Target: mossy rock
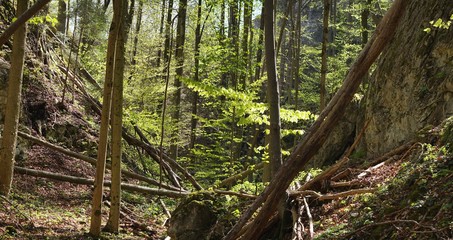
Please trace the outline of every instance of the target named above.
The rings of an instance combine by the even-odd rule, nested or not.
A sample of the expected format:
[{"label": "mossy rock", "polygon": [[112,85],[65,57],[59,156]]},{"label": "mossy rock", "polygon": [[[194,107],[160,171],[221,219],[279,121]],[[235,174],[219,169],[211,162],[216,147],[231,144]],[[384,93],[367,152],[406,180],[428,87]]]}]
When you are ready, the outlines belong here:
[{"label": "mossy rock", "polygon": [[172,239],[181,240],[197,240],[208,239],[211,231],[217,221],[218,215],[218,207],[213,196],[206,193],[199,193],[191,196],[183,200],[177,208],[173,211],[168,230],[168,234]]}]

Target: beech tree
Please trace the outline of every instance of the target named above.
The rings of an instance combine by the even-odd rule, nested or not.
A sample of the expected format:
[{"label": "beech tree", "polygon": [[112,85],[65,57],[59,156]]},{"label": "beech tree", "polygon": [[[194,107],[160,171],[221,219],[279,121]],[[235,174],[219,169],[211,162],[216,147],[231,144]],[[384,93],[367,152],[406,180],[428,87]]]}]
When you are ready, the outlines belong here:
[{"label": "beech tree", "polygon": [[[0,194],[1,194],[7,197],[10,192],[12,182],[17,140],[17,134],[19,123],[19,119],[21,104],[21,96],[24,58],[25,52],[25,40],[27,28],[25,23],[18,27],[14,34],[12,54],[11,61],[11,65],[9,73],[7,99],[5,113],[5,117],[2,138],[0,153],[0,178]],[[27,10],[28,0],[18,0],[17,5],[16,16],[19,17]]]}]

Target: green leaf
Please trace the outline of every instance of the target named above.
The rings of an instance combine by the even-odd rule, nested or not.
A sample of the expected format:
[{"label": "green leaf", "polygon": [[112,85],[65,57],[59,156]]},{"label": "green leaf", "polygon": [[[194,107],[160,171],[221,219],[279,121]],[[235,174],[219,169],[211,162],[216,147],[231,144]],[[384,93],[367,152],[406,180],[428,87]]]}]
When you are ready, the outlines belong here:
[{"label": "green leaf", "polygon": [[427,33],[430,33],[431,32],[431,28],[425,28],[423,31]]},{"label": "green leaf", "polygon": [[440,18],[432,25],[435,27],[440,28],[442,26],[443,22],[444,21]]}]

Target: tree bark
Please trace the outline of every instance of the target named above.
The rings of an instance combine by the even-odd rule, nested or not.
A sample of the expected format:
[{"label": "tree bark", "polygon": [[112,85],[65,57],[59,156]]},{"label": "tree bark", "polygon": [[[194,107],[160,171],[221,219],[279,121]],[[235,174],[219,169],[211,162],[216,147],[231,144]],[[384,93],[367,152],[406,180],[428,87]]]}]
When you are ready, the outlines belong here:
[{"label": "tree bark", "polygon": [[175,74],[176,72],[174,86],[176,89],[173,98],[174,105],[175,109],[172,115],[173,120],[176,125],[176,129],[172,132],[172,136],[170,150],[170,154],[173,159],[177,160],[178,156],[179,126],[180,115],[181,107],[181,90],[182,86],[181,83],[181,79],[183,76],[184,54],[184,47],[185,39],[187,7],[187,0],[180,0],[179,3],[178,17],[177,28],[177,34],[176,38],[175,53],[176,67]]},{"label": "tree bark", "polygon": [[320,90],[320,111],[321,113],[326,106],[327,102],[326,77],[327,73],[327,46],[328,42],[329,26],[329,14],[331,2],[331,0],[324,0],[323,21],[323,31],[322,44],[321,63],[321,67]]},{"label": "tree bark", "polygon": [[300,66],[300,59],[301,37],[301,24],[302,0],[299,0],[298,4],[298,8],[296,19],[296,35],[295,54],[294,53],[295,58],[294,77],[294,87],[295,91],[294,102],[294,108],[295,110],[299,110],[299,90],[300,76],[299,72]]},{"label": "tree bark", "polygon": [[128,33],[127,12],[128,0],[114,0],[113,4],[120,12],[120,17],[115,52],[114,75],[112,103],[112,124],[112,148],[112,159],[111,182],[111,204],[108,221],[105,229],[111,232],[118,233],[119,229],[120,206],[121,200],[121,170],[122,148],[122,125],[123,103],[123,86],[125,55],[125,44]]},{"label": "tree bark", "polygon": [[115,57],[116,42],[118,37],[121,15],[121,9],[115,4],[113,18],[111,23],[108,42],[107,55],[106,70],[104,86],[103,99],[101,118],[101,122],[99,139],[98,150],[98,156],[96,166],[96,174],[93,195],[90,230],[90,234],[96,237],[99,237],[101,229],[101,212],[105,170],[105,166],[107,153],[108,133],[110,121],[112,90],[113,89]]},{"label": "tree bark", "polygon": [[275,176],[282,163],[281,146],[281,140],[280,101],[280,93],[276,70],[276,62],[275,47],[273,10],[274,12],[273,0],[265,0],[264,4],[265,12],[265,49],[268,79],[267,84],[267,98],[269,109],[270,120],[269,147],[269,156],[271,167],[271,176]]},{"label": "tree bark", "polygon": [[377,28],[373,36],[362,51],[352,66],[345,80],[343,85],[312,126],[308,131],[308,135],[305,138],[295,149],[288,158],[275,177],[258,198],[241,217],[234,227],[230,231],[224,239],[225,240],[239,239],[238,234],[246,223],[257,209],[261,207],[260,211],[253,221],[247,231],[242,235],[242,239],[252,240],[259,238],[262,232],[260,225],[266,222],[276,210],[277,204],[294,178],[304,166],[316,153],[325,141],[332,129],[344,113],[346,107],[350,102],[362,79],[372,64],[380,54],[384,48],[394,36],[395,31],[409,1],[405,0],[396,0],[385,16],[381,23]]},{"label": "tree bark", "polygon": [[[17,133],[19,124],[19,120],[21,103],[21,95],[25,49],[25,40],[27,28],[26,24],[18,25],[17,31],[15,31],[12,51],[11,66],[8,78],[8,88],[5,112],[5,117],[2,138],[0,153],[0,195],[8,196],[10,192],[13,176],[15,156],[17,141]],[[19,17],[27,10],[28,0],[18,0],[17,7],[16,16]]]},{"label": "tree bark", "polygon": [[164,67],[162,72],[164,77],[165,78],[167,71],[168,62],[170,57],[170,45],[172,37],[172,18],[173,4],[173,0],[169,0],[168,2],[168,6],[166,19],[165,26],[165,38],[164,42],[163,61],[163,65]]},{"label": "tree bark", "polygon": [[[202,36],[201,27],[202,0],[198,0],[197,9],[197,16],[195,34],[194,58],[194,81],[199,83],[199,63],[201,36]],[[194,148],[196,139],[196,130],[198,119],[197,119],[199,95],[197,91],[193,91],[192,108],[191,124],[190,133],[190,140],[189,147],[190,149]]]}]

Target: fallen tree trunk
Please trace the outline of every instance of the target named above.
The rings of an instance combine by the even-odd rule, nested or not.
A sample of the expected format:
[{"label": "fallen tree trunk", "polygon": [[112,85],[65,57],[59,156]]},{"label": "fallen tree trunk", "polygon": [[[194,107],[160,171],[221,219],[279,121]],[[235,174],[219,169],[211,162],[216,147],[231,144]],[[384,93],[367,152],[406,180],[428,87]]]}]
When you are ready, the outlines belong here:
[{"label": "fallen tree trunk", "polygon": [[[234,227],[230,231],[223,240],[231,240],[240,238],[249,240],[258,239],[261,235],[263,230],[261,225],[267,221],[275,211],[279,202],[292,181],[309,160],[315,155],[327,138],[335,125],[343,115],[346,107],[352,99],[354,94],[361,82],[363,77],[388,43],[389,43],[393,36],[400,20],[409,1],[405,0],[396,0],[381,21],[374,34],[352,66],[345,80],[343,85],[309,130],[308,134],[300,144],[294,150],[276,174],[273,179],[264,191],[241,217]],[[238,235],[241,230],[260,206],[261,209],[245,233],[241,236]]]},{"label": "fallen tree trunk", "polygon": [[[93,165],[96,165],[97,160],[93,158],[71,151],[59,146],[50,143],[37,138],[27,134],[19,131],[18,136],[24,139],[26,139],[32,142],[51,149],[59,152],[71,157],[84,161]],[[134,179],[139,180],[150,184],[170,190],[178,191],[185,190],[164,184],[162,184],[155,180],[123,169],[121,171],[123,175]],[[111,169],[111,164],[106,164],[107,169]]]},{"label": "fallen tree trunk", "polygon": [[[30,169],[16,166],[14,168],[15,173],[23,174],[32,176],[45,178],[60,181],[68,182],[77,184],[88,185],[94,185],[94,179],[83,178],[59,174],[54,173],[46,171]],[[190,193],[186,192],[182,192],[170,190],[152,188],[130,184],[125,183],[121,183],[121,189],[128,191],[149,194],[159,196],[163,196],[175,198],[181,198],[186,196]],[[104,186],[111,187],[111,182],[109,181],[104,181]]]}]

